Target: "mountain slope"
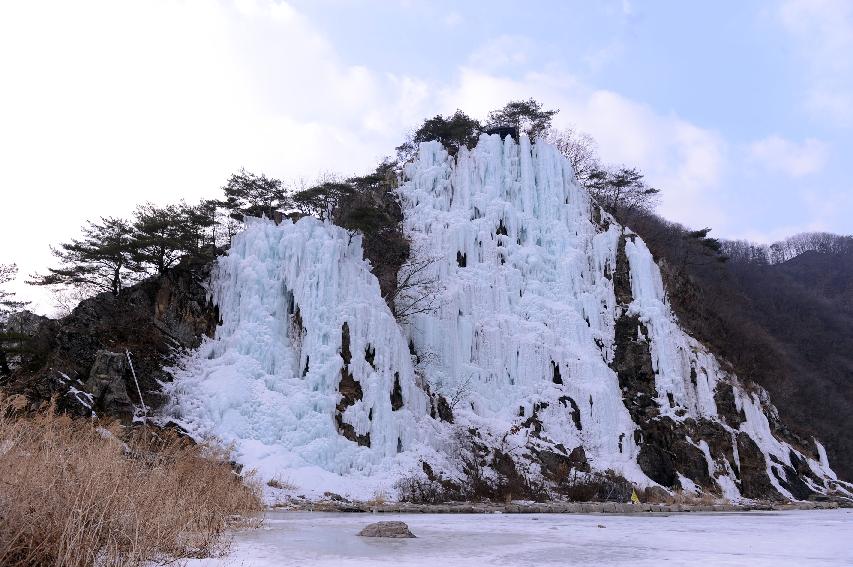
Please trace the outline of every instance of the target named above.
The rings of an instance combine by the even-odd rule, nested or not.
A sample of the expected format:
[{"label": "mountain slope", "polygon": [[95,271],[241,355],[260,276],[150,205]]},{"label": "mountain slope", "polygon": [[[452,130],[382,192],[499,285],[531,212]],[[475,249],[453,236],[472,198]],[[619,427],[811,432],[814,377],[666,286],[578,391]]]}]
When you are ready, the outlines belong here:
[{"label": "mountain slope", "polygon": [[849,434],[853,427],[853,253],[829,254],[808,252],[783,263],[774,265],[736,264],[730,266],[737,292],[747,298],[748,316],[773,338],[780,356],[786,363],[789,370],[776,377],[775,381],[767,384],[782,412],[801,428],[825,440],[831,455],[835,456],[838,470],[847,478],[853,473],[853,437]]}]

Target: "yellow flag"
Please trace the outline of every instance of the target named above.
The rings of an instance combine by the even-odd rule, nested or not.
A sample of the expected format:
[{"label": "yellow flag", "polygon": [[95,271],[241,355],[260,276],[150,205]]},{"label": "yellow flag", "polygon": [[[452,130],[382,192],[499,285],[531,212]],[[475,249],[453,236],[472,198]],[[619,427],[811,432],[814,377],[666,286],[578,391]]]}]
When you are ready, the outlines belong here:
[{"label": "yellow flag", "polygon": [[635,489],[632,489],[631,502],[634,504],[639,504],[640,500]]}]

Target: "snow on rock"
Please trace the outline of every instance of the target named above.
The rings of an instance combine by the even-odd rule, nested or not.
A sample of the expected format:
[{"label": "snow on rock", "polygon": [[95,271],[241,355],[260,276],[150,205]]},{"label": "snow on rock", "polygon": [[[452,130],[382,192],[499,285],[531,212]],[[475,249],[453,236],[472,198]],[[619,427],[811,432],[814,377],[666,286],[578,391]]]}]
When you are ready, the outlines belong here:
[{"label": "snow on rock", "polygon": [[[251,222],[235,240],[214,274],[213,295],[223,320],[214,337],[175,369],[170,412],[197,435],[213,434],[235,445],[236,458],[267,477],[282,476],[311,494],[328,490],[357,497],[391,491],[394,480],[428,463],[439,473],[458,480],[463,471],[454,460],[454,432],[476,430],[476,440],[495,455],[508,455],[525,474],[549,476],[540,451],[565,456],[579,448],[592,470],[613,470],[640,487],[656,484],[654,467],[672,467],[670,488],[702,486],[735,500],[745,494],[741,468],[764,460],[768,483],[755,485],[789,498],[805,463],[810,490],[825,491],[826,481],[834,478],[822,447],[795,449],[774,435],[775,410],[759,388],[745,389],[703,346],[683,332],[667,303],[660,272],[644,242],[601,211],[579,187],[568,162],[550,145],[483,135],[475,149],[450,157],[438,142],[422,143],[416,160],[407,166],[399,192],[414,261],[426,266],[422,278],[439,283],[436,309],[396,321],[382,298],[377,281],[363,257],[360,237],[309,217],[294,223]],[[617,321],[629,322],[637,352],[649,357],[653,384],[639,385],[654,393],[642,413],[616,369]],[[663,427],[682,443],[643,454],[644,444],[663,442],[653,435]],[[440,397],[452,408],[453,424],[442,421],[433,408]],[[654,463],[648,454],[683,454],[688,462]],[[630,289],[616,290],[620,270],[630,275]],[[402,394],[402,405],[391,402],[395,392]],[[745,432],[759,449],[740,439]]]}]

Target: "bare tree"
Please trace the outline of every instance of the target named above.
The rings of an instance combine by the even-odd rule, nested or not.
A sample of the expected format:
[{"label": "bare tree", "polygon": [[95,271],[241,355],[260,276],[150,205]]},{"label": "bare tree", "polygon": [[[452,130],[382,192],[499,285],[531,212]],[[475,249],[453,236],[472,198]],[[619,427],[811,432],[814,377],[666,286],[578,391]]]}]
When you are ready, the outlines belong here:
[{"label": "bare tree", "polygon": [[457,405],[462,401],[470,397],[473,388],[472,384],[473,378],[470,374],[460,383],[448,393],[448,404],[452,410],[455,410]]},{"label": "bare tree", "polygon": [[559,131],[552,131],[548,137],[548,141],[555,146],[562,155],[568,159],[580,184],[584,187],[589,182],[591,174],[601,169],[601,165],[596,142],[591,135],[572,128]]},{"label": "bare tree", "polygon": [[838,235],[824,232],[810,232],[797,234],[780,241],[767,245],[753,243],[745,240],[722,242],[722,250],[733,262],[759,264],[780,264],[808,252],[815,252],[823,254],[843,254],[853,249],[853,236]]},{"label": "bare tree", "polygon": [[52,293],[53,307],[53,316],[56,318],[63,318],[67,316],[84,300],[94,296],[98,293],[98,289],[79,286],[69,287],[60,288],[54,289]]},{"label": "bare tree", "polygon": [[438,299],[444,289],[438,276],[433,269],[437,261],[436,257],[414,254],[404,262],[399,271],[397,285],[386,300],[392,306],[393,314],[398,321],[405,321],[415,315],[434,312],[438,307]]},{"label": "bare tree", "polygon": [[644,179],[644,174],[637,169],[624,166],[619,167],[603,165],[599,157],[597,143],[589,134],[570,128],[565,130],[552,132],[548,139],[570,163],[576,175],[578,181],[603,208],[624,224],[633,217],[635,213],[647,213],[655,210],[659,197],[659,190],[648,186]]}]

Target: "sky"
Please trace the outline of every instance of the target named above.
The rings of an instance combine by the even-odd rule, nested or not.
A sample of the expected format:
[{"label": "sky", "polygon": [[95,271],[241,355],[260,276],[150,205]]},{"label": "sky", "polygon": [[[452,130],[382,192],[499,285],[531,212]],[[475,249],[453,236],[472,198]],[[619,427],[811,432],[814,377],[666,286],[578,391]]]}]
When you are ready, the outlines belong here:
[{"label": "sky", "polygon": [[12,287],[45,307],[45,291],[24,285],[25,276],[51,265],[50,245],[75,237],[86,219],[129,215],[137,203],[215,197],[229,175],[242,167],[286,180],[311,179],[325,173],[356,174],[368,171],[426,117],[461,109],[479,119],[511,100],[532,97],[559,111],[553,125],[588,132],[596,139],[604,162],[639,167],[662,195],[661,215],[695,228],[711,227],[716,236],[770,242],[801,231],[853,232],[853,97],[853,2],[846,0],[781,0],[777,2],[588,1],[301,0],[0,0],[0,263],[17,262],[22,277]]}]

